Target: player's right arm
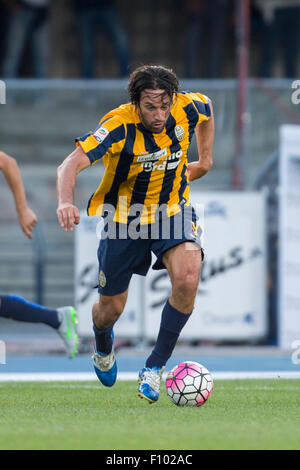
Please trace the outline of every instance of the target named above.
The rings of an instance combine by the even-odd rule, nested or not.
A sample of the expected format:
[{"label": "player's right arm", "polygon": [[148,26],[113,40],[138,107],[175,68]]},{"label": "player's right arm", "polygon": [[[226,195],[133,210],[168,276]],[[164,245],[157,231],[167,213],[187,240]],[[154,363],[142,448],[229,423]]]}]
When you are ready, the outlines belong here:
[{"label": "player's right arm", "polygon": [[124,145],[125,139],[125,127],[120,119],[112,113],[107,113],[94,131],[88,132],[81,137],[75,139],[76,144],[76,148],[63,162],[59,167],[57,173],[57,188],[58,204],[57,213],[59,224],[67,231],[74,229],[74,224],[78,224],[80,220],[80,216],[78,208],[74,204],[74,190],[78,173],[97,162],[105,155],[114,152],[119,154]]},{"label": "player's right arm", "polygon": [[74,204],[74,190],[75,188],[77,175],[83,170],[90,166],[91,162],[81,146],[78,146],[62,163],[57,170],[57,193],[58,205],[57,212],[58,222],[65,231],[74,230],[74,224],[79,224],[80,220],[80,216],[78,208]]}]

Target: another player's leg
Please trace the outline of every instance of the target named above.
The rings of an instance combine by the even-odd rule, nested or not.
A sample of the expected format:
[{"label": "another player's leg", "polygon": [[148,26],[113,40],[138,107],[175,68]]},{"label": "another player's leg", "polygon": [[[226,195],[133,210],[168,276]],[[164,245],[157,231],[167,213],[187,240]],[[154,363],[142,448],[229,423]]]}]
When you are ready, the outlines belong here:
[{"label": "another player's leg", "polygon": [[[165,305],[162,314],[160,327],[156,344],[152,352],[146,361],[145,367],[139,372],[139,384],[138,393],[141,398],[145,398],[150,403],[157,401],[159,397],[160,383],[161,377],[166,363],[172,354],[180,334],[184,326],[188,320],[192,312],[199,282],[201,267],[201,253],[200,248],[192,251],[187,249],[191,242],[186,242],[172,248],[164,253],[163,262],[169,273],[172,284],[172,293]],[[193,248],[197,246],[193,242]]]},{"label": "another player's leg", "polygon": [[103,385],[110,387],[115,383],[117,376],[117,366],[113,346],[114,333],[113,335],[113,326],[123,311],[127,300],[128,290],[124,292],[113,296],[100,295],[99,301],[94,304],[93,309],[93,326],[95,337],[95,351],[93,355],[93,362],[95,371],[98,378]]},{"label": "another player's leg", "polygon": [[43,323],[55,329],[62,339],[65,345],[67,356],[72,359],[76,354],[78,346],[77,319],[77,315],[75,310],[72,306],[57,308],[59,309],[50,309],[35,303],[33,303],[19,296],[13,295],[0,295],[0,317],[9,318],[18,321],[37,323]]},{"label": "another player's leg", "polygon": [[73,306],[65,306],[57,309],[57,311],[60,323],[57,331],[60,336],[65,344],[67,356],[72,359],[77,354],[78,348],[78,340],[77,323],[78,323],[76,311]]}]

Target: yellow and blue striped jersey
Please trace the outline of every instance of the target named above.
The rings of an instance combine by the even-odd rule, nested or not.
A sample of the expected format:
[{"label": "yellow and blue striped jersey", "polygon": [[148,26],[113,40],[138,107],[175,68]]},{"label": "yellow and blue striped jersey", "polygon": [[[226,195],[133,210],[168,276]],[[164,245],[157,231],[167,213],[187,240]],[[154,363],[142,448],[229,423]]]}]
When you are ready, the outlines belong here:
[{"label": "yellow and blue striped jersey", "polygon": [[189,204],[189,188],[187,170],[187,153],[196,125],[210,118],[210,108],[207,98],[200,93],[180,92],[174,98],[169,118],[164,129],[161,133],[152,133],[145,128],[141,122],[137,108],[131,103],[125,104],[111,111],[104,116],[95,130],[76,139],[76,146],[80,145],[90,160],[92,164],[103,158],[105,169],[103,178],[96,192],[91,196],[88,207],[88,214],[101,216],[106,205],[112,206],[115,210],[114,217],[114,222],[127,223],[130,216],[137,216],[136,208],[141,208],[140,220],[141,224],[153,223],[155,219],[155,214],[158,208],[165,204],[169,216],[179,212],[180,208],[179,203]]}]

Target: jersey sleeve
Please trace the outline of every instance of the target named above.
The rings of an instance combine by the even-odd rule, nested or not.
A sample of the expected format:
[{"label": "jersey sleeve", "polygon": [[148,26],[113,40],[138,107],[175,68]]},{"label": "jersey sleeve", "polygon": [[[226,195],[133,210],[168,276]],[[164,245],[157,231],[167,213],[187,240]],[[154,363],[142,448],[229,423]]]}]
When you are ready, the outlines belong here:
[{"label": "jersey sleeve", "polygon": [[209,103],[208,97],[200,93],[190,93],[190,97],[198,113],[198,120],[197,124],[204,121],[209,120],[211,116],[211,109]]},{"label": "jersey sleeve", "polygon": [[103,119],[99,124],[94,131],[90,131],[82,136],[75,139],[76,146],[80,146],[86,154],[92,164],[101,159],[106,153],[116,153],[121,151],[125,142],[125,126],[117,117],[109,117]]}]

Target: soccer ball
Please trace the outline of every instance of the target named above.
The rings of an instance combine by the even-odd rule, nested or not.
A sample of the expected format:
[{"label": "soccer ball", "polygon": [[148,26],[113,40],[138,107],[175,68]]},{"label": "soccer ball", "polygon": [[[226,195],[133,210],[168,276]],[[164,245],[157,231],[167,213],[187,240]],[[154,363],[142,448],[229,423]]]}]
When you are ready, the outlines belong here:
[{"label": "soccer ball", "polygon": [[168,374],[167,376],[165,385],[167,394],[171,401],[178,406],[194,406],[199,407],[203,405],[209,397],[213,390],[213,380],[209,371],[202,365],[196,362],[188,361],[176,365]]}]

